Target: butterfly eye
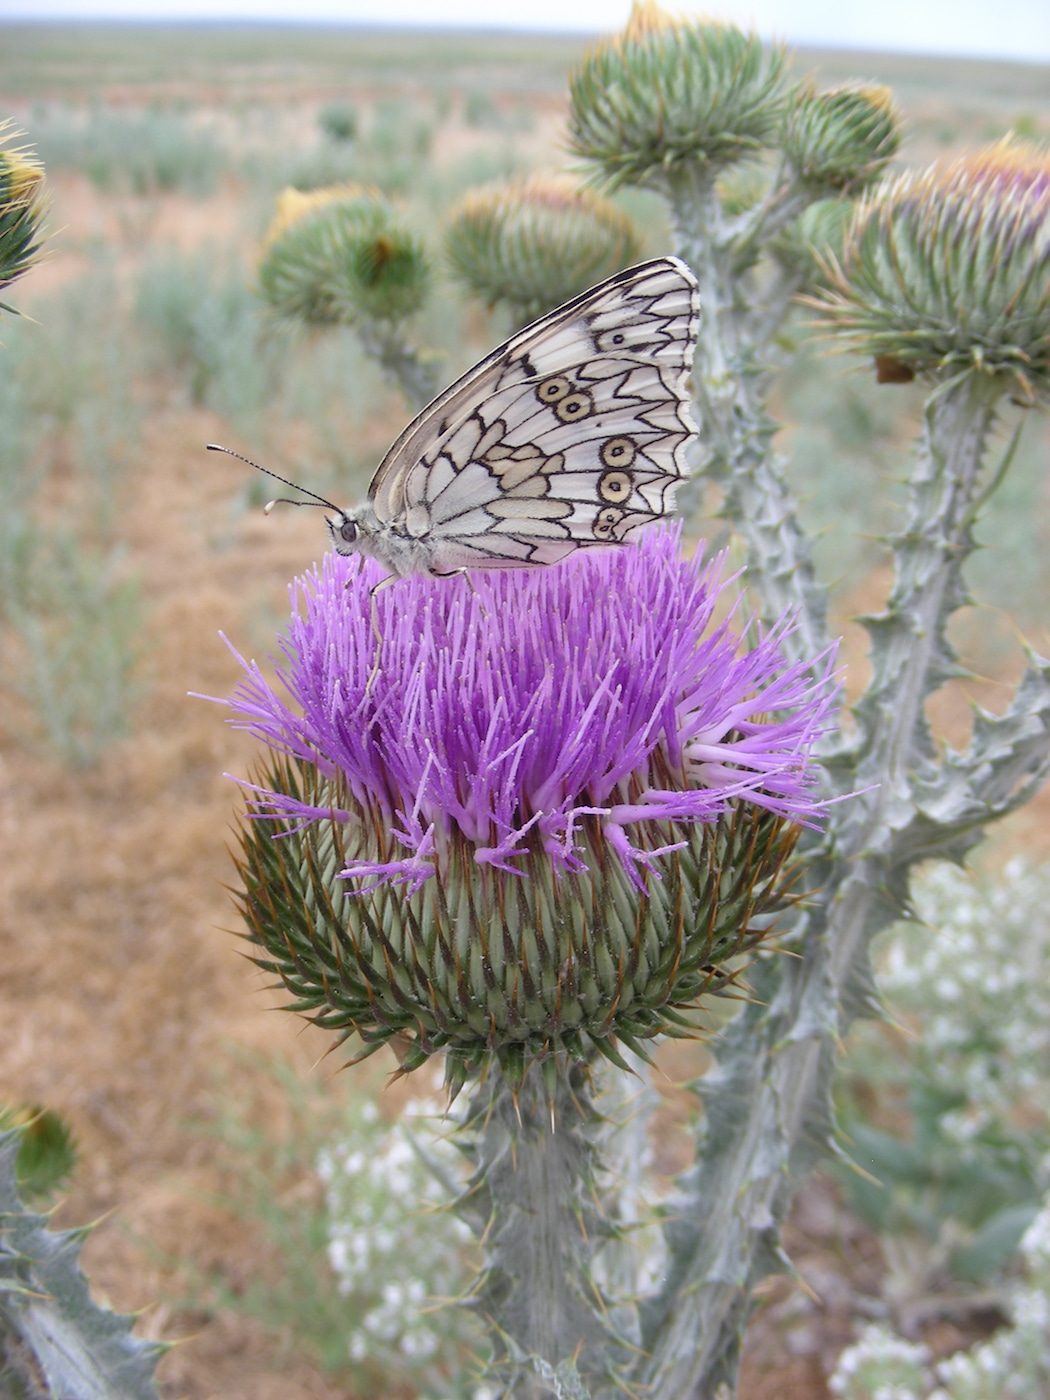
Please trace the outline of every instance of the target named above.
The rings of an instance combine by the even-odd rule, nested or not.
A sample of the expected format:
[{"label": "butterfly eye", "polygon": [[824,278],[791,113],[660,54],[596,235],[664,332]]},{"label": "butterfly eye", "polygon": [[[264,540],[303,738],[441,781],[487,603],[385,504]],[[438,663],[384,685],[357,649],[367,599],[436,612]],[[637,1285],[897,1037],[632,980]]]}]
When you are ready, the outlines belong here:
[{"label": "butterfly eye", "polygon": [[577,390],[563,398],[554,405],[555,416],[563,423],[578,421],[591,413],[593,406],[591,396],[586,392]]},{"label": "butterfly eye", "polygon": [[537,398],[544,404],[554,404],[564,399],[570,394],[572,387],[571,381],[564,376],[555,376],[544,381],[536,389]]},{"label": "butterfly eye", "polygon": [[339,527],[339,535],[344,542],[351,544],[356,541],[358,534],[358,525],[352,520],[347,520]]},{"label": "butterfly eye", "polygon": [[611,507],[605,507],[597,515],[593,528],[593,535],[599,539],[612,539],[614,527],[624,518],[624,512]]},{"label": "butterfly eye", "polygon": [[599,494],[603,500],[616,504],[626,501],[631,492],[633,484],[631,476],[627,472],[619,471],[612,471],[604,474],[599,481],[598,488]]},{"label": "butterfly eye", "polygon": [[626,468],[632,464],[637,450],[635,443],[628,437],[616,437],[609,440],[603,444],[600,450],[600,458],[604,465],[611,467]]}]

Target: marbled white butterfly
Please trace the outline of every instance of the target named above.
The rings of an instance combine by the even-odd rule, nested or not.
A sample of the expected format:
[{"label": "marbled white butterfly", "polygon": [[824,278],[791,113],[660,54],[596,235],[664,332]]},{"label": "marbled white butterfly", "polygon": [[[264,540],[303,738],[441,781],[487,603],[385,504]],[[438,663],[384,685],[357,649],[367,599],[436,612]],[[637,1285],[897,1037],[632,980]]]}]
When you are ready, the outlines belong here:
[{"label": "marbled white butterfly", "polygon": [[358,553],[375,558],[394,575],[455,573],[466,568],[519,567],[555,563],[581,547],[620,542],[672,509],[675,490],[688,471],[686,449],[696,432],[687,386],[696,344],[700,300],[696,280],[683,261],[665,256],[624,270],[526,327],[458,379],[407,426],[384,457],[372,481],[366,503],[348,511],[335,510],[328,524],[335,547],[343,555]]}]

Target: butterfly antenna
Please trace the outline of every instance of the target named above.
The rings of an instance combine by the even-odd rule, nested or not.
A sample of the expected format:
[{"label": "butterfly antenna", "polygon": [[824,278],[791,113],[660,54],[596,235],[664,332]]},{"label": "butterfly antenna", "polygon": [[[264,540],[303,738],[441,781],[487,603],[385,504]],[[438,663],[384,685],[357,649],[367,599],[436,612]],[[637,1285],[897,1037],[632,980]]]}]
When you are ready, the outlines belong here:
[{"label": "butterfly antenna", "polygon": [[316,493],[293,482],[262,466],[232,449],[218,444],[206,443],[207,450],[220,452],[230,455],[313,499],[309,501],[282,498],[268,503],[265,509],[268,514],[274,504],[285,503],[298,506],[311,505],[321,505],[341,515],[340,508]]}]

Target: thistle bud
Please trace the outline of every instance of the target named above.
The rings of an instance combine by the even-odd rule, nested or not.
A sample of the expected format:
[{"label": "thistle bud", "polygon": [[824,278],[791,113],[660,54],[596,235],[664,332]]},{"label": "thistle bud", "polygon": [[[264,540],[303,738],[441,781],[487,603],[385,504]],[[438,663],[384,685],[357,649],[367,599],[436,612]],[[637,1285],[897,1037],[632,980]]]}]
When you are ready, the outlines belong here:
[{"label": "thistle bud", "polygon": [[1026,143],[1009,139],[993,147],[893,179],[865,198],[856,209],[840,259],[831,269],[828,291],[811,300],[835,336],[897,368],[897,375],[927,373],[942,378],[971,368],[1006,377],[1024,401],[1046,393],[1050,376],[1050,154]]},{"label": "thistle bud", "polygon": [[[25,148],[0,148],[0,287],[5,287],[22,275],[38,260],[41,238],[41,226],[46,210],[43,196],[44,172],[36,158]],[[0,142],[5,138],[5,133],[13,134],[9,123],[0,123]]]},{"label": "thistle bud", "polygon": [[620,34],[591,52],[570,80],[569,144],[575,153],[598,166],[610,184],[660,185],[680,167],[690,164],[721,168],[770,143],[776,134],[782,111],[784,55],[780,48],[766,50],[758,36],[723,22],[674,18],[652,3],[635,3],[628,24]]},{"label": "thistle bud", "polygon": [[848,85],[819,93],[811,83],[800,87],[787,107],[783,136],[784,151],[799,177],[808,183],[831,191],[857,190],[874,181],[899,148],[901,116],[888,88],[874,85]]},{"label": "thistle bud", "polygon": [[821,286],[826,282],[828,268],[835,265],[841,253],[852,210],[850,201],[840,198],[819,200],[809,205],[771,241],[771,249],[781,264],[792,272],[800,289]]},{"label": "thistle bud", "polygon": [[493,184],[467,194],[453,212],[446,233],[446,252],[454,273],[476,297],[489,304],[506,303],[520,324],[525,324],[634,261],[641,242],[631,220],[613,204],[564,176],[540,176]]},{"label": "thistle bud", "polygon": [[290,188],[279,197],[276,216],[265,238],[258,276],[261,293],[279,316],[303,321],[310,325],[353,324],[361,319],[396,320],[417,312],[427,291],[428,267],[420,242],[402,223],[392,205],[376,190],[350,184],[330,187],[305,193]]},{"label": "thistle bud", "polygon": [[654,1035],[694,1033],[696,998],[728,986],[789,895],[797,823],[819,815],[809,750],[825,727],[834,692],[826,666],[815,683],[804,666],[784,664],[776,632],[743,653],[727,622],[714,624],[720,588],[716,567],[677,558],[675,534],[657,531],[636,547],[579,553],[552,568],[474,574],[473,580],[411,577],[373,595],[379,569],[334,555],[298,586],[281,679],[295,704],[283,700],[252,663],[230,702],[239,719],[275,751],[253,783],[241,837],[239,901],[257,962],[291,991],[293,1008],[371,1050],[395,1040],[405,1070],[443,1049],[453,1090],[484,1063],[496,1061],[511,1084],[519,1083],[531,1060],[560,1052],[583,1061],[598,1052],[619,1063],[618,1041],[638,1050]]}]

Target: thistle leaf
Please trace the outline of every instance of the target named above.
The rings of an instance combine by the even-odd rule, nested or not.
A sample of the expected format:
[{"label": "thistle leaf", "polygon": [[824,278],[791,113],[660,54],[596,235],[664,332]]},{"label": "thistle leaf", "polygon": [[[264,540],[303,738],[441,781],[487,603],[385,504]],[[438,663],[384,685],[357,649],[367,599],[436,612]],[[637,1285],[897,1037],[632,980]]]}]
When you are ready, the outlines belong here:
[{"label": "thistle leaf", "polygon": [[131,1331],[135,1319],[96,1306],[77,1262],[85,1230],[50,1231],[46,1217],[26,1211],[19,1200],[15,1179],[15,1163],[21,1140],[20,1130],[0,1131],[0,1384],[9,1381],[46,1400],[159,1400],[153,1379],[156,1363],[166,1346],[136,1338]]}]

